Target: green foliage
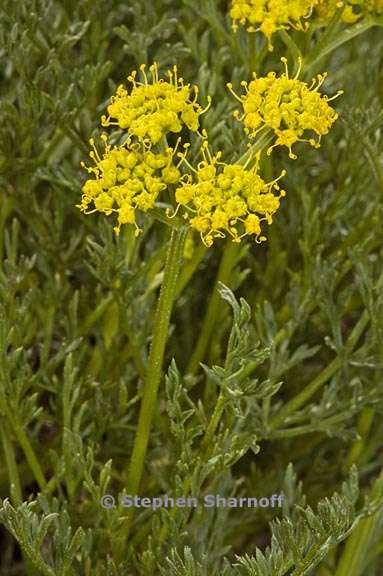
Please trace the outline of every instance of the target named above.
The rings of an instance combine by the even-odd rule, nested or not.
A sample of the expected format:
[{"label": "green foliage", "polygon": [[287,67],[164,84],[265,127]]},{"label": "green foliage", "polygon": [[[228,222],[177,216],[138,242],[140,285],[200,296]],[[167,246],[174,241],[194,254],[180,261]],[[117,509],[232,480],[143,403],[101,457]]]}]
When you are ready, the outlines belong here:
[{"label": "green foliage", "polygon": [[[383,277],[382,273],[383,165],[383,41],[379,22],[369,19],[349,28],[338,23],[334,29],[276,35],[274,52],[269,53],[262,36],[231,31],[227,1],[178,1],[2,0],[0,22],[0,518],[1,574],[31,576],[216,575],[231,576],[378,576],[382,571],[382,455]],[[101,215],[83,216],[77,208],[85,175],[79,164],[88,154],[88,138],[100,135],[99,118],[116,86],[138,65],[155,61],[163,68],[176,62],[186,81],[200,85],[202,102],[211,93],[214,107],[202,118],[216,150],[222,149],[226,161],[237,160],[247,151],[241,127],[231,116],[235,105],[225,86],[228,81],[237,86],[252,74],[281,69],[280,56],[286,55],[294,68],[301,53],[305,80],[324,68],[329,72],[324,88],[330,94],[343,87],[345,95],[334,103],[341,117],[318,151],[300,143],[295,162],[282,150],[261,158],[261,170],[270,180],[287,167],[286,197],[269,230],[267,243],[235,246],[219,241],[207,251],[194,236],[191,257],[183,261],[168,337],[163,372],[140,492],[146,496],[198,497],[214,493],[226,498],[284,494],[283,508],[186,508],[137,509],[128,542],[126,538],[126,509],[101,507],[101,496],[111,494],[118,503],[127,490],[127,465],[132,452],[153,330],[157,295],[163,279],[169,229],[152,214],[144,216],[143,233],[137,239],[129,228],[114,236],[112,222]],[[191,358],[197,358],[195,369],[189,369]]]}]

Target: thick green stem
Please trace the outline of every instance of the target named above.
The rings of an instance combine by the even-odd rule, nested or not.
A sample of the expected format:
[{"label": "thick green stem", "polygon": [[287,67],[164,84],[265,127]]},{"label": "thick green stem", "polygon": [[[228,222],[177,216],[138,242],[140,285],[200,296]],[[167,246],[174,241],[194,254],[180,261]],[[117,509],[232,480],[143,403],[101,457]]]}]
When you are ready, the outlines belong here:
[{"label": "thick green stem", "polygon": [[220,296],[218,290],[219,283],[228,283],[232,274],[233,269],[238,257],[240,247],[236,243],[228,242],[225,247],[216,278],[213,289],[197,342],[190,361],[187,371],[192,374],[196,372],[200,363],[204,358],[214,329],[220,306]]},{"label": "thick green stem", "polygon": [[[155,319],[153,337],[148,364],[148,368],[144,384],[140,411],[136,435],[128,472],[127,489],[129,494],[134,495],[138,493],[140,485],[148,443],[151,425],[157,402],[157,397],[169,325],[174,299],[178,274],[180,269],[186,232],[186,228],[172,229],[169,248],[166,260],[163,283],[161,289]],[[134,511],[133,507],[128,509],[126,520],[126,533],[128,534]]]}]

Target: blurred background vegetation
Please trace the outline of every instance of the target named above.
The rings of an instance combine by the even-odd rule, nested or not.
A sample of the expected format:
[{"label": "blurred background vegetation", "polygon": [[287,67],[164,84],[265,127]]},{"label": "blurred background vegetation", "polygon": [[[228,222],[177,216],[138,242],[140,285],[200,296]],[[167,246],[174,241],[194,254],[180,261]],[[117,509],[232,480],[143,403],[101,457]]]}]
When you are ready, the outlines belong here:
[{"label": "blurred background vegetation", "polygon": [[[382,432],[383,302],[382,292],[383,188],[383,39],[381,27],[372,26],[306,69],[307,78],[325,68],[329,74],[324,87],[330,95],[342,87],[346,93],[334,103],[341,117],[319,150],[297,145],[298,160],[290,161],[284,149],[261,161],[263,173],[271,178],[287,167],[286,197],[269,230],[267,244],[244,243],[238,248],[221,241],[207,251],[196,238],[183,266],[167,349],[166,370],[148,454],[142,493],[146,495],[196,493],[260,496],[285,492],[284,510],[180,510],[137,513],[130,542],[124,540],[124,520],[119,510],[103,510],[98,501],[103,492],[117,495],[126,486],[126,467],[132,447],[158,289],[160,285],[168,235],[166,226],[146,215],[143,233],[137,239],[128,228],[115,237],[112,222],[100,215],[83,216],[77,208],[85,175],[79,163],[88,156],[88,139],[100,135],[100,117],[117,85],[142,63],[157,62],[163,69],[176,63],[185,79],[200,86],[202,103],[210,93],[214,105],[202,120],[216,149],[223,149],[226,161],[235,160],[247,149],[241,126],[231,117],[235,104],[224,85],[281,68],[280,56],[294,60],[296,46],[308,55],[325,32],[321,26],[308,35],[294,31],[294,45],[286,46],[281,35],[270,54],[263,39],[242,30],[232,33],[228,2],[208,0],[104,0],[2,0],[0,30],[0,407],[2,444],[0,448],[1,546],[1,575],[201,575],[210,574],[269,576],[315,574],[322,576],[378,575],[382,573]],[[215,299],[208,338],[193,370],[189,367],[212,293]],[[200,441],[221,392],[222,415],[208,447]],[[229,276],[222,263],[235,261]],[[334,34],[344,34],[347,26],[340,24]]]}]

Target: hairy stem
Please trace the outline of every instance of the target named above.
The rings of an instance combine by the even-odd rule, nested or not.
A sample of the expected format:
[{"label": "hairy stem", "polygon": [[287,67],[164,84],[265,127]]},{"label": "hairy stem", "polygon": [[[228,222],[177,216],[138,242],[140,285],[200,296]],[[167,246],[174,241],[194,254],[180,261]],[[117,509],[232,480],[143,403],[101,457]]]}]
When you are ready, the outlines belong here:
[{"label": "hairy stem", "polygon": [[[143,387],[142,398],[136,435],[130,462],[128,473],[127,485],[128,493],[134,495],[138,493],[140,485],[148,443],[151,425],[157,402],[157,397],[170,319],[173,306],[177,279],[181,264],[186,231],[185,227],[172,230],[166,261],[163,281],[160,293],[154,326],[153,338],[149,357],[147,374]],[[126,520],[126,534],[128,535],[134,512],[134,507],[128,509]]]}]

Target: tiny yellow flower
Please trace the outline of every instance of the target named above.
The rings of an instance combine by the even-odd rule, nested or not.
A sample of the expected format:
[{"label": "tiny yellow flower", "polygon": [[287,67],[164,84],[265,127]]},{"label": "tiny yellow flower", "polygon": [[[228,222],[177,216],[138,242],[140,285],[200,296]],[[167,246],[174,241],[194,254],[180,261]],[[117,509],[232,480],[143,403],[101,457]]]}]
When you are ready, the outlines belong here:
[{"label": "tiny yellow flower", "polygon": [[[241,104],[243,109],[242,116],[237,110],[234,114],[244,125],[246,133],[253,139],[260,131],[267,129],[272,130],[277,138],[268,151],[269,155],[275,146],[286,146],[289,150],[289,157],[295,159],[296,155],[292,151],[292,146],[299,141],[307,142],[314,147],[319,147],[322,135],[326,135],[339,115],[328,103],[343,92],[339,91],[331,99],[318,91],[326,78],[326,74],[320,75],[313,79],[311,85],[298,79],[299,71],[293,79],[289,77],[286,58],[282,58],[286,71],[279,77],[273,72],[268,73],[266,77],[257,78],[256,73],[250,84],[243,80],[242,85],[245,89],[245,95],[238,96],[233,90],[232,84],[228,84],[229,90]],[[310,138],[303,138],[308,132]]]}]

